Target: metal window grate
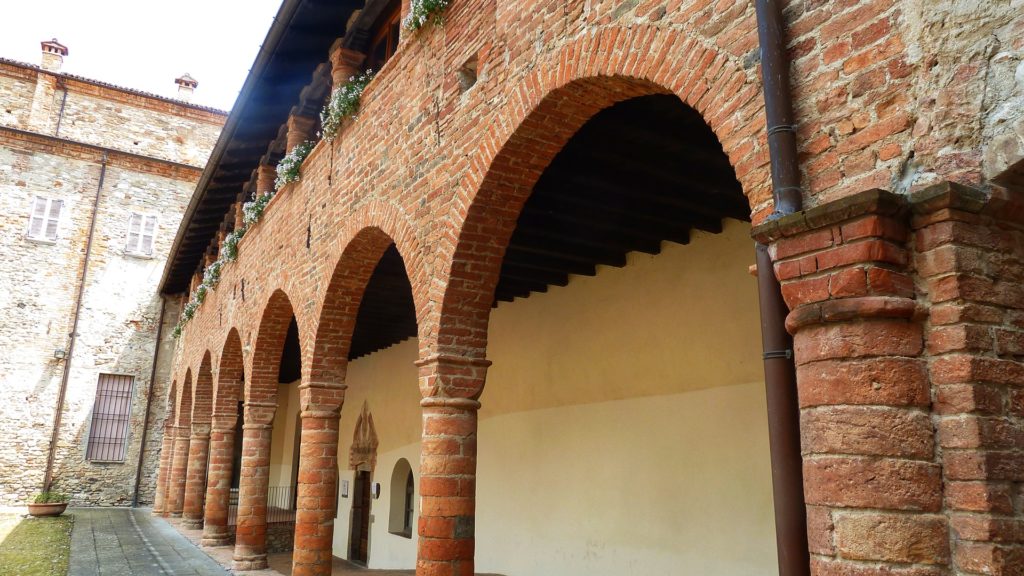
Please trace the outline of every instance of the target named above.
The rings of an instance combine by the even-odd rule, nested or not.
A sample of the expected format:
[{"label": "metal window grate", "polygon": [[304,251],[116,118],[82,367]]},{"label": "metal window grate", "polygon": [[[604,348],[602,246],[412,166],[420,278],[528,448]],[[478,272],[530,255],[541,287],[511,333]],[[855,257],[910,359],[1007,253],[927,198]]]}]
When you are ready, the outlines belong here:
[{"label": "metal window grate", "polygon": [[100,374],[97,388],[86,458],[93,461],[123,461],[125,457],[127,431],[128,433],[133,376]]}]

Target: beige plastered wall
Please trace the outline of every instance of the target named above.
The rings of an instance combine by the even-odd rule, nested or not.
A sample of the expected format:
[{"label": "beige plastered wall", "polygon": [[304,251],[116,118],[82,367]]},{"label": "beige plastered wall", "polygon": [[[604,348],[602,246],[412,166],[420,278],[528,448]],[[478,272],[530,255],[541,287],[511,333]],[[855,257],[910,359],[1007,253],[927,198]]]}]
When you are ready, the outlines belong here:
[{"label": "beige plastered wall", "polygon": [[[729,222],[721,235],[696,234],[690,245],[665,244],[661,255],[630,254],[626,268],[600,268],[596,277],[573,277],[568,286],[500,306],[492,312],[489,347],[490,369],[480,412],[476,531],[476,571],[509,576],[659,574],[743,575],[774,572],[776,564],[768,443],[755,280],[748,272],[754,249],[745,223]],[[411,568],[415,565],[416,539],[388,533],[392,474],[400,457],[412,463],[418,497],[420,414],[415,366],[418,346],[411,340],[352,362],[348,370],[348,390],[341,420],[340,479],[354,482],[348,454],[363,402],[370,407],[379,441],[373,482],[380,483],[381,496],[372,502],[369,563],[373,568]],[[347,558],[352,497],[340,499],[333,554]],[[276,458],[290,471],[291,435],[280,441],[275,427]]]}]

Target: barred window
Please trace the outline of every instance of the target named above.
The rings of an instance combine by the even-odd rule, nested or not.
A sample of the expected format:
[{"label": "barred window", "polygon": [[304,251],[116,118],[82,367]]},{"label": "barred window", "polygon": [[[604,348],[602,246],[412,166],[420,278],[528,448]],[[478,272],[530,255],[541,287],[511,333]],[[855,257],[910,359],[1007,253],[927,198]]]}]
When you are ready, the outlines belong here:
[{"label": "barred window", "polygon": [[97,387],[97,392],[94,405],[86,458],[92,461],[121,461],[125,460],[126,438],[129,426],[130,403],[134,377],[123,375],[100,374]]},{"label": "barred window", "polygon": [[153,244],[157,221],[157,217],[152,215],[145,215],[137,213],[132,213],[129,221],[126,251],[131,253],[145,255],[152,255],[153,251]]},{"label": "barred window", "polygon": [[28,236],[33,239],[55,241],[57,237],[58,224],[63,202],[62,200],[42,197],[35,197],[32,211],[30,217]]}]

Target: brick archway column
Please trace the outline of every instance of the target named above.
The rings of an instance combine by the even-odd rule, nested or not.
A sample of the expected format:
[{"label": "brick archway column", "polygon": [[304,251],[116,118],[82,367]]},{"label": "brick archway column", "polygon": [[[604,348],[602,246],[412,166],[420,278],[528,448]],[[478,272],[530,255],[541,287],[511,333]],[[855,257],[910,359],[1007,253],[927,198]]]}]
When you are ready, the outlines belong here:
[{"label": "brick archway column", "polygon": [[197,529],[202,528],[203,522],[204,502],[206,483],[208,455],[210,440],[210,423],[193,423],[191,431],[187,466],[183,512],[183,527],[191,529]]},{"label": "brick archway column", "polygon": [[172,517],[181,517],[183,511],[186,482],[190,436],[190,426],[177,426],[174,445],[174,451],[172,456],[168,487],[169,497],[168,514]]},{"label": "brick archway column", "polygon": [[167,485],[173,450],[174,450],[174,430],[168,421],[164,426],[161,444],[161,449],[154,501],[153,512],[154,515],[163,515],[167,507]]},{"label": "brick archway column", "polygon": [[417,362],[423,412],[423,425],[420,470],[420,514],[418,524],[418,545],[416,571],[417,576],[471,576],[474,572],[475,526],[475,499],[479,397],[483,389],[487,368],[491,364],[488,360],[446,356],[433,356]]},{"label": "brick archway column", "polygon": [[232,536],[228,526],[231,484],[237,414],[215,414],[212,423],[209,450],[209,465],[207,478],[203,532],[201,544],[205,546],[225,546],[230,543]]},{"label": "brick archway column", "polygon": [[1024,361],[1024,213],[1024,202],[997,189],[990,194],[946,182],[913,194],[916,265],[921,284],[930,304],[926,335],[935,415],[945,483],[945,509],[950,520],[953,561],[957,574],[1024,575]]},{"label": "brick archway column", "polygon": [[336,512],[340,412],[344,402],[345,386],[309,386],[300,387],[301,427],[296,520],[292,572],[293,576],[328,576],[332,573],[334,520]]},{"label": "brick archway column", "polygon": [[942,513],[943,487],[929,411],[930,390],[923,350],[923,324],[910,270],[908,245],[909,217],[905,198],[874,189],[756,227],[754,237],[769,244],[784,297],[790,308],[786,328],[793,334],[801,418],[801,437],[812,574],[824,576],[902,574],[918,576],[944,575],[949,561],[948,520]]},{"label": "brick archway column", "polygon": [[267,568],[266,538],[270,456],[273,421],[276,403],[264,403],[246,402],[244,409],[243,438],[238,506],[233,564],[233,570],[257,570]]}]

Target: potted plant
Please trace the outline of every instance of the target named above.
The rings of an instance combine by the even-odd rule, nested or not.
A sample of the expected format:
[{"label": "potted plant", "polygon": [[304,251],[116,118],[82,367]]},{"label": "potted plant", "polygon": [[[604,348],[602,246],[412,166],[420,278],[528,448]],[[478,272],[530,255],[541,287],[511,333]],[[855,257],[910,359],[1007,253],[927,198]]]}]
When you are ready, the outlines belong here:
[{"label": "potted plant", "polygon": [[43,491],[35,497],[33,502],[28,504],[29,514],[34,517],[43,517],[58,516],[62,514],[68,506],[69,500],[68,496],[62,493],[50,491]]}]

